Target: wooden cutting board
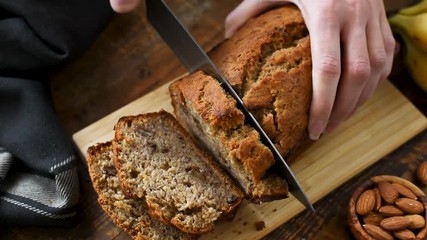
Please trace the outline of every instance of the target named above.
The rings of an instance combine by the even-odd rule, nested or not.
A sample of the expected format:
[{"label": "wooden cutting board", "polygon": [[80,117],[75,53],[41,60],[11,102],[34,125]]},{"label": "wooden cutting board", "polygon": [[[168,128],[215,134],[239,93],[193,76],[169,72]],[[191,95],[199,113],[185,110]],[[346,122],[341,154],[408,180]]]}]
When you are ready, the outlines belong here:
[{"label": "wooden cutting board", "polygon": [[[375,94],[357,113],[344,123],[331,134],[324,135],[308,149],[290,166],[306,192],[310,200],[314,203],[357,174],[423,130],[427,128],[427,120],[390,82],[384,82]],[[286,199],[258,205],[246,202],[240,207],[234,220],[230,222],[219,223],[214,232],[204,235],[200,239],[259,239],[274,229],[292,218],[306,208],[291,196]],[[88,147],[96,143],[111,140],[113,136],[113,127],[120,117],[165,109],[166,111],[173,112],[166,84],[158,89],[140,98],[74,134],[73,138],[84,158]]]}]

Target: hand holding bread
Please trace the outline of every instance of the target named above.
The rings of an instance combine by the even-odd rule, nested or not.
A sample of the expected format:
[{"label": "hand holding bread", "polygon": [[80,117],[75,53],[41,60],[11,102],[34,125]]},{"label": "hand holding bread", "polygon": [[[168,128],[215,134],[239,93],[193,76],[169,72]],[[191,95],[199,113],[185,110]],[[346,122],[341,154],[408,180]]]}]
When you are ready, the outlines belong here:
[{"label": "hand holding bread", "polygon": [[379,82],[385,80],[391,70],[395,46],[395,42],[387,20],[382,0],[368,1],[329,1],[307,0],[271,1],[245,0],[226,18],[226,37],[230,36],[248,19],[278,4],[293,3],[298,6],[301,11],[310,34],[311,44],[311,51],[313,62],[313,92],[309,118],[309,127],[310,137],[315,140],[326,130],[330,131],[356,111],[358,107],[371,97]]}]

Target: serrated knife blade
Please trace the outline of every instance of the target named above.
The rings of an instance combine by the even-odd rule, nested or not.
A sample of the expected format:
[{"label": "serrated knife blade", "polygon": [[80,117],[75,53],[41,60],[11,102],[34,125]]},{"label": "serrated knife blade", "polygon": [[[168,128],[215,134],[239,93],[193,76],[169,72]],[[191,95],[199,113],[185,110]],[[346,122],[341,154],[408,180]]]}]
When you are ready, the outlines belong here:
[{"label": "serrated knife blade", "polygon": [[166,3],[162,0],[146,0],[146,5],[147,17],[149,21],[161,37],[171,49],[190,73],[200,70],[220,81],[221,85],[237,102],[237,106],[245,115],[246,121],[254,127],[259,132],[262,142],[270,149],[274,156],[277,164],[279,165],[289,186],[289,190],[293,196],[307,208],[314,212],[314,208],[292,171],[271,140],[267,135],[261,126],[252,114],[246,107],[240,97],[221,73],[205,52],[199,45],[189,32],[181,23]]}]

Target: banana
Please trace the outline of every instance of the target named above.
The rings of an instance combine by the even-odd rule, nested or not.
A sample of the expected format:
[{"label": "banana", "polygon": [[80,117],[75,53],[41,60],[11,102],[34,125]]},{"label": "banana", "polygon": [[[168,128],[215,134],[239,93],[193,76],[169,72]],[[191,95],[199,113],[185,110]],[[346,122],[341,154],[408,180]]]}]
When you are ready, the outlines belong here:
[{"label": "banana", "polygon": [[427,8],[425,12],[417,15],[409,16],[398,14],[390,18],[389,22],[392,28],[396,33],[400,34],[402,38],[406,39],[405,44],[412,44],[416,45],[422,51],[427,52]]},{"label": "banana", "polygon": [[405,64],[414,81],[426,92],[427,92],[427,54],[416,47],[415,45],[407,44],[406,47],[406,51]]},{"label": "banana", "polygon": [[427,1],[425,0],[424,0],[419,3],[410,7],[403,9],[399,12],[400,15],[411,16],[419,14],[427,11]]},{"label": "banana", "polygon": [[427,0],[424,0],[416,5],[403,9],[393,16],[388,19],[393,32],[400,35],[403,39],[406,51],[405,52],[405,64],[414,81],[427,93]]}]

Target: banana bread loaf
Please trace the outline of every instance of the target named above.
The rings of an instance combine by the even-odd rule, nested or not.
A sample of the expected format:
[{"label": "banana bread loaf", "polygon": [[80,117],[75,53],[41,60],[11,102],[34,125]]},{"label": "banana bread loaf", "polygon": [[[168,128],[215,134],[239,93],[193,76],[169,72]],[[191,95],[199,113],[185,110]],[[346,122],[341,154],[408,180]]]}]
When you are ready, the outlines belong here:
[{"label": "banana bread loaf", "polygon": [[[250,20],[230,38],[219,45],[209,53],[212,59],[223,74],[242,98],[245,104],[255,116],[283,156],[288,160],[308,139],[307,128],[309,107],[311,99],[311,61],[309,35],[300,12],[294,5],[287,5],[280,8],[274,9]],[[286,197],[287,193],[286,182],[273,172],[274,159],[271,153],[260,141],[258,135],[250,125],[246,124],[243,113],[236,108],[235,101],[227,94],[222,89],[215,79],[201,72],[197,72],[172,83],[169,89],[175,114],[180,122],[208,149],[216,156],[218,161],[236,178],[249,198],[255,201],[262,201]]]},{"label": "banana bread loaf", "polygon": [[196,239],[196,237],[182,232],[173,226],[167,225],[160,221],[149,216],[142,200],[138,199],[132,199],[125,196],[121,190],[115,167],[113,161],[113,152],[111,142],[107,142],[94,145],[88,149],[88,156],[87,160],[88,164],[89,172],[94,188],[98,195],[98,201],[103,210],[109,215],[113,222],[130,234],[134,239],[143,240],[147,239],[160,240],[185,240]]},{"label": "banana bread loaf", "polygon": [[122,117],[115,126],[115,138],[113,142],[113,148],[115,159],[115,164],[122,188],[127,195],[133,198],[143,198],[147,206],[150,215],[168,224],[172,224],[182,231],[193,234],[200,234],[213,230],[215,222],[222,217],[232,216],[242,200],[243,194],[235,184],[220,168],[214,160],[195,144],[192,138],[170,113],[163,111],[150,113],[135,116]]},{"label": "banana bread loaf", "polygon": [[307,140],[308,136],[307,128],[309,107],[311,102],[312,86],[312,66],[309,34],[300,11],[295,5],[287,5],[269,11],[249,21],[229,39],[224,42],[210,52],[211,57],[226,78],[243,99],[245,104],[255,116],[285,158],[289,157],[293,152]]}]

